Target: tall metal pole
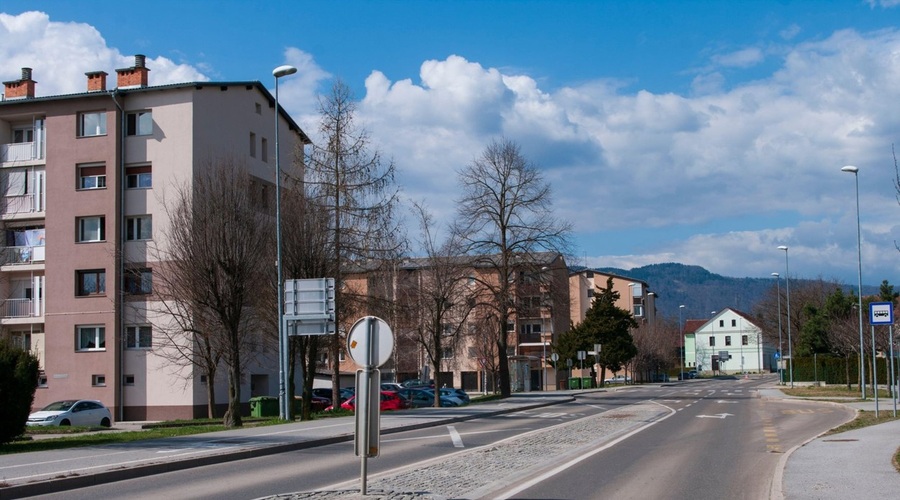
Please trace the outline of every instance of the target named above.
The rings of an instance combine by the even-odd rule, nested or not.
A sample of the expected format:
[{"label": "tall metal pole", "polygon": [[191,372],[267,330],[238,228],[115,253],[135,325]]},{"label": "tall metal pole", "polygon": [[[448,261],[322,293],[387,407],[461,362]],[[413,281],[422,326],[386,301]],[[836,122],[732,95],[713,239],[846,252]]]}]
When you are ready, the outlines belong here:
[{"label": "tall metal pole", "polygon": [[[681,340],[680,365],[679,379],[683,378],[685,373],[684,369],[685,351],[684,336],[683,315],[683,311],[686,305],[679,305],[679,329]],[[696,365],[696,358],[695,363]]]},{"label": "tall metal pole", "polygon": [[783,370],[781,369],[781,365],[783,358],[782,328],[781,315],[780,286],[780,277],[779,273],[771,273],[776,278],[777,290],[778,312],[778,331],[779,335],[778,362],[779,382],[782,386],[784,384],[783,375]]},{"label": "tall metal pole", "polygon": [[288,391],[289,387],[288,375],[289,371],[289,360],[287,332],[283,324],[283,278],[281,224],[281,212],[280,208],[281,192],[281,180],[279,133],[279,111],[278,82],[280,77],[296,73],[297,69],[291,66],[278,66],[273,72],[275,80],[275,125],[274,142],[275,146],[276,224],[276,259],[277,281],[277,312],[279,347],[279,366],[280,376],[279,385],[280,407],[280,418],[285,420],[289,418],[290,412],[290,404]]},{"label": "tall metal pole", "polygon": [[864,401],[866,399],[865,380],[864,347],[863,324],[862,291],[861,266],[861,238],[859,197],[858,168],[854,166],[845,166],[840,170],[854,174],[855,181],[856,199],[857,234],[858,252],[858,319],[860,344],[859,359],[859,366],[861,397]]},{"label": "tall metal pole", "polygon": [[789,368],[789,373],[790,387],[793,388],[793,367],[792,363],[793,359],[792,352],[791,326],[790,309],[790,297],[789,274],[788,246],[779,246],[778,248],[785,251],[786,273],[785,277],[786,285],[787,319],[786,317],[789,347],[789,360],[788,364]]}]

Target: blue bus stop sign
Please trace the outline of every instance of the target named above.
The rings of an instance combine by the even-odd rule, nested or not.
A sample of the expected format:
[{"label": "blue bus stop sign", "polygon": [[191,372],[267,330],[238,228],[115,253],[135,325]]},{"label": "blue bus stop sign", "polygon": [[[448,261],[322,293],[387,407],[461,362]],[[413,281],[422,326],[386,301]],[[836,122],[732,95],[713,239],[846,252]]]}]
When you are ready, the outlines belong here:
[{"label": "blue bus stop sign", "polygon": [[894,321],[893,318],[893,304],[890,302],[872,302],[869,307],[869,319],[870,325],[892,325]]}]

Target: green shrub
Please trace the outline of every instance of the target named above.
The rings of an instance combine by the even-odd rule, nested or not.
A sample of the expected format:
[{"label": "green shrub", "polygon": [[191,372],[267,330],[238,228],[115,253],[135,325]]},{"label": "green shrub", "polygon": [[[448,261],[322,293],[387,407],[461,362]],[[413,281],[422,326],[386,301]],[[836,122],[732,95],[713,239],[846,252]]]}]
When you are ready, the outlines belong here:
[{"label": "green shrub", "polygon": [[27,420],[30,413],[37,384],[39,369],[39,362],[34,355],[14,345],[7,339],[0,339],[0,444],[5,444],[24,433]]}]

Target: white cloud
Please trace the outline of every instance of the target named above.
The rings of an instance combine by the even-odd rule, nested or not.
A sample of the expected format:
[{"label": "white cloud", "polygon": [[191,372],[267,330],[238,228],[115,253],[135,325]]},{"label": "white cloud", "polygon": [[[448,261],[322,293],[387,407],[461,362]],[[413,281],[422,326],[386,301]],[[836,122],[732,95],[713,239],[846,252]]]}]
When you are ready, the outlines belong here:
[{"label": "white cloud", "polygon": [[721,66],[730,67],[747,68],[755,65],[763,61],[765,56],[761,49],[754,47],[749,47],[726,54],[717,55],[713,57],[713,61]]},{"label": "white cloud", "polygon": [[[780,53],[781,66],[769,76],[725,87],[722,75],[711,70],[693,80],[694,95],[626,91],[620,82],[599,79],[552,90],[545,89],[530,75],[486,67],[458,55],[422,62],[418,77],[393,80],[376,68],[366,79],[358,117],[386,158],[397,162],[400,182],[408,198],[427,201],[435,215],[445,220],[453,214],[457,170],[478,155],[490,139],[503,135],[519,142],[525,154],[543,169],[553,187],[559,216],[575,222],[582,253],[592,265],[626,267],[668,261],[700,265],[726,275],[767,276],[778,263],[773,247],[791,245],[792,268],[807,276],[854,275],[855,219],[852,178],[838,170],[845,164],[859,165],[864,260],[872,266],[873,281],[899,274],[900,264],[893,242],[900,236],[892,182],[894,173],[890,147],[900,135],[900,32],[893,30],[865,34],[846,29],[821,40],[801,42],[769,52],[751,48],[715,57],[710,66],[747,67]],[[17,80],[20,67],[33,67],[40,95],[84,91],[85,71],[114,69],[133,65],[132,55],[122,55],[87,24],[51,22],[45,14],[34,12],[13,16],[0,14],[0,79]],[[332,76],[303,50],[287,48],[283,61],[301,69],[279,83],[283,102],[311,136],[316,135],[316,92]],[[206,79],[199,69],[148,53],[152,84]],[[678,227],[701,228],[691,236],[647,237],[651,231]],[[641,233],[640,244],[621,252],[630,234]]]},{"label": "white cloud", "polygon": [[[115,69],[134,66],[134,55],[123,55],[108,46],[99,32],[89,24],[54,22],[43,12],[26,12],[19,15],[0,14],[0,60],[3,64],[0,68],[0,80],[5,81],[15,80],[21,77],[21,68],[28,67],[33,69],[32,76],[38,83],[36,89],[36,95],[56,95],[86,91],[86,78],[84,73],[91,71],[104,71],[115,76]],[[186,64],[177,64],[164,57],[147,57],[147,65],[151,68],[150,85],[189,81],[206,81],[206,77],[196,69]]]}]

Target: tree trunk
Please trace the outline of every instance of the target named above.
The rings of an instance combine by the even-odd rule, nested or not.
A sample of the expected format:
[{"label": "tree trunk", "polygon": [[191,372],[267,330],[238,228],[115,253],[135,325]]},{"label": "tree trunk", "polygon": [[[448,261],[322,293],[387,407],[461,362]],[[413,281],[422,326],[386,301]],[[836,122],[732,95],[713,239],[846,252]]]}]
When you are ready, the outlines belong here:
[{"label": "tree trunk", "polygon": [[211,370],[210,373],[207,373],[207,396],[208,418],[212,419],[216,418],[216,408],[215,385],[215,370]]}]

